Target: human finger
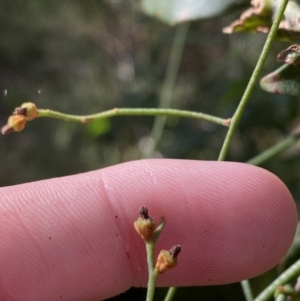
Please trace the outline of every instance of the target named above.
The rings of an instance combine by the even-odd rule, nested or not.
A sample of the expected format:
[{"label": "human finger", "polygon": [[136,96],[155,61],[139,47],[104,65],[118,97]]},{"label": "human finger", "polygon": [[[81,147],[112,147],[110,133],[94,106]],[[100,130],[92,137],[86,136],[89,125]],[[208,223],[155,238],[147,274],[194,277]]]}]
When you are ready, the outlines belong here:
[{"label": "human finger", "polygon": [[131,286],[147,286],[147,267],[144,243],[134,230],[133,223],[137,218],[140,206],[145,205],[154,219],[158,221],[162,215],[166,218],[166,226],[157,244],[157,250],[170,248],[177,243],[182,247],[177,268],[159,277],[158,285],[165,286],[224,284],[256,276],[273,267],[284,255],[292,241],[295,232],[297,219],[295,204],[287,188],[277,177],[263,169],[240,163],[174,160],[145,160],[122,164],[94,172],[0,189],[0,216],[1,220],[0,235],[0,300],[70,300],[74,301],[105,299],[126,290]]}]

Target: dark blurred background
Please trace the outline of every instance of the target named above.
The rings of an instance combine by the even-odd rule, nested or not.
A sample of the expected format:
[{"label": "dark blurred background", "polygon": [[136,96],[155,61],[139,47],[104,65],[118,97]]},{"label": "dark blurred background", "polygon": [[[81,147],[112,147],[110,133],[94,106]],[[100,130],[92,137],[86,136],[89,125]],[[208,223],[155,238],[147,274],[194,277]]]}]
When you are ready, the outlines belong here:
[{"label": "dark blurred background", "polygon": [[[73,114],[90,114],[117,107],[157,107],[161,88],[168,62],[171,47],[176,27],[170,27],[155,19],[148,17],[142,12],[140,2],[135,0],[126,1],[122,0],[51,1],[41,0],[0,0],[0,121],[3,126],[14,108],[24,102],[32,101],[40,108],[47,108]],[[10,185],[84,172],[143,157],[154,119],[153,117],[115,117],[86,125],[41,118],[29,123],[23,132],[0,137],[0,186]],[[221,30],[239,16],[242,10],[234,10],[221,16],[192,22],[188,32],[174,92],[172,107],[203,112],[225,118],[231,117],[242,95],[259,55],[266,37],[262,35],[243,33],[232,35],[223,35]],[[290,133],[298,124],[299,101],[296,97],[268,94],[256,86],[233,141],[227,159],[244,162],[280,141]],[[226,128],[198,120],[173,118],[168,118],[161,139],[153,156],[157,157],[208,160],[216,160],[226,133]],[[299,145],[263,164],[263,167],[273,172],[286,183],[297,201],[300,196],[300,166]],[[205,296],[205,300],[244,300],[239,284],[217,288],[196,288],[189,290],[189,300],[198,300],[199,296]],[[289,43],[275,42],[262,74],[267,74],[280,66],[275,61],[277,53],[287,47]],[[144,299],[145,290],[133,289],[113,300],[133,300]],[[269,275],[254,281],[259,292],[269,281]],[[186,293],[182,288],[173,300],[186,300]],[[160,288],[157,301],[166,292]]]}]

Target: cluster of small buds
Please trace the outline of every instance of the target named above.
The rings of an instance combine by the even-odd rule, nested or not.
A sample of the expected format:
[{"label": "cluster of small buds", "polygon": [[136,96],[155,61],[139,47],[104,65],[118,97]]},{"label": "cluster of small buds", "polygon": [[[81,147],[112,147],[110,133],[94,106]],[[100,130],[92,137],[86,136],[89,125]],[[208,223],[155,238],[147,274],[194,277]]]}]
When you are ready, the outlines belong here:
[{"label": "cluster of small buds", "polygon": [[[140,215],[137,221],[134,222],[134,226],[136,230],[141,236],[144,241],[148,243],[152,241],[156,230],[156,225],[154,221],[148,214],[148,210],[145,206],[141,206],[139,213]],[[157,274],[161,274],[170,269],[175,267],[177,264],[177,257],[181,250],[181,245],[176,245],[168,251],[163,250],[159,253],[156,264],[154,270]]]},{"label": "cluster of small buds", "polygon": [[28,103],[24,103],[19,107],[15,108],[11,116],[9,116],[7,123],[5,126],[3,126],[1,130],[2,134],[7,134],[13,132],[19,132],[23,130],[25,126],[27,121],[30,121],[36,118],[38,114],[38,110],[35,104],[30,102],[26,102]]}]

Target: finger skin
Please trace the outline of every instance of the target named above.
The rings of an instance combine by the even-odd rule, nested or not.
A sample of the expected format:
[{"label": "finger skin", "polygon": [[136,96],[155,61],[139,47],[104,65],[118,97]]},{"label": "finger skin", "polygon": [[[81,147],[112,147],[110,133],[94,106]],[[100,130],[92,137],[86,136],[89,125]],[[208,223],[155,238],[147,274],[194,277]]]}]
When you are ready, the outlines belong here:
[{"label": "finger skin", "polygon": [[296,229],[297,215],[294,201],[285,185],[274,175],[265,170],[247,164],[223,162],[172,160],[161,159],[131,162],[88,173],[4,188],[0,189],[0,301],[102,300],[120,293],[133,286],[147,286],[147,267],[144,243],[134,229],[133,223],[138,217],[139,208],[144,204],[148,209],[150,215],[158,222],[161,216],[165,217],[166,225],[157,244],[156,250],[169,249],[176,244],[180,244],[182,248],[176,268],[160,276],[158,280],[158,286],[182,286],[223,284],[238,281],[261,274],[278,263],[290,246]]}]

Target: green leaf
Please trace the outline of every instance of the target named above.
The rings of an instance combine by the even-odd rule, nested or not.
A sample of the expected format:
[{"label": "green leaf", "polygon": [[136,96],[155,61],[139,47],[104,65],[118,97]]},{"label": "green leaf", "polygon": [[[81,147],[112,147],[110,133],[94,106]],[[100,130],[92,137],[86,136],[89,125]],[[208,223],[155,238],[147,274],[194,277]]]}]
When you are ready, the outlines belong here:
[{"label": "green leaf", "polygon": [[261,79],[260,84],[261,88],[266,91],[272,93],[286,94],[287,95],[296,96],[300,95],[300,64],[297,65],[285,64],[275,71],[267,75]]},{"label": "green leaf", "polygon": [[102,120],[93,121],[87,124],[85,128],[86,133],[91,137],[94,138],[96,138],[101,135],[107,133],[110,129],[110,121],[107,119],[100,119]]},{"label": "green leaf", "polygon": [[142,7],[145,13],[149,15],[157,18],[161,20],[170,25],[173,25],[187,21],[208,18],[213,17],[219,15],[229,8],[232,5],[241,3],[237,0],[170,0],[142,0]]}]

